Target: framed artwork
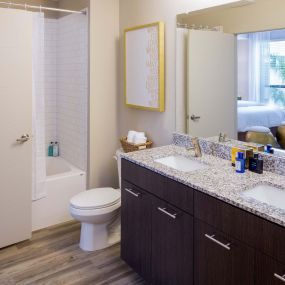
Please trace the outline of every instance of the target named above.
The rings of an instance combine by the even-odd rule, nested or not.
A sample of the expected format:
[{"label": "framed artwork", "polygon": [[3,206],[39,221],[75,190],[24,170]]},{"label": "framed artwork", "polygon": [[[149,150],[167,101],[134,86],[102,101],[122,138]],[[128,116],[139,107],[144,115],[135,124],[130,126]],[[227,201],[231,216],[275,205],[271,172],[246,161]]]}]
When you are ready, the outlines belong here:
[{"label": "framed artwork", "polygon": [[126,29],[124,37],[125,41],[125,101],[127,106],[140,109],[153,111],[164,112],[164,29],[164,23],[160,22],[149,24]]}]

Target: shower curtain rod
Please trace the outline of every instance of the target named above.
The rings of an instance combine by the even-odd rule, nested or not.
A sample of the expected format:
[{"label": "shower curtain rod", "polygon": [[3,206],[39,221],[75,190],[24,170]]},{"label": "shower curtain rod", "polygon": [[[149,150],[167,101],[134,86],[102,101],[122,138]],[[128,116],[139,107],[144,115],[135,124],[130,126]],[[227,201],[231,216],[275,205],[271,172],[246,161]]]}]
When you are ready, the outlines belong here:
[{"label": "shower curtain rod", "polygon": [[38,6],[26,4],[21,4],[10,2],[1,2],[0,0],[0,5],[6,5],[9,7],[7,8],[13,7],[17,7],[27,9],[37,9],[41,11],[45,10],[48,11],[54,11],[67,13],[82,14],[86,15],[88,13],[85,11],[78,11],[63,9],[48,7],[42,6]]}]

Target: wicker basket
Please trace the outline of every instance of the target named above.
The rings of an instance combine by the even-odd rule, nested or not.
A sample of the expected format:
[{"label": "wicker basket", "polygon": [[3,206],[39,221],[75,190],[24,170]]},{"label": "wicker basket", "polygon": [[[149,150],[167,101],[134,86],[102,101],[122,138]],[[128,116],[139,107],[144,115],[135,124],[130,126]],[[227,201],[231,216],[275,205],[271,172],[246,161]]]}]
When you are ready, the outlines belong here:
[{"label": "wicker basket", "polygon": [[153,142],[149,140],[146,143],[142,144],[136,144],[130,143],[127,141],[127,137],[122,137],[120,140],[123,149],[126,153],[146,149],[151,148]]}]

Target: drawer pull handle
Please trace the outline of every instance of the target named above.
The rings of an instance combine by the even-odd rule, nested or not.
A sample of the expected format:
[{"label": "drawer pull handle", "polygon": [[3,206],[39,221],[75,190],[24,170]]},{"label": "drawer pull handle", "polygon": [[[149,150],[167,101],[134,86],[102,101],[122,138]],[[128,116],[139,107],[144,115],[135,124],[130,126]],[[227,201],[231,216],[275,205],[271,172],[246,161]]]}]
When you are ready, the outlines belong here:
[{"label": "drawer pull handle", "polygon": [[221,242],[215,238],[215,235],[211,235],[205,234],[205,237],[210,240],[219,245],[225,249],[227,250],[231,250],[230,246],[231,244],[229,243],[225,244]]},{"label": "drawer pull handle", "polygon": [[137,198],[142,194],[140,193],[136,193],[132,191],[134,190],[127,188],[125,188],[125,192],[126,191]]},{"label": "drawer pull handle", "polygon": [[158,207],[158,210],[163,213],[172,218],[172,219],[176,219],[177,217],[177,213],[173,214],[169,213],[166,208],[164,208]]},{"label": "drawer pull handle", "polygon": [[284,282],[285,282],[285,275],[282,276],[276,273],[274,273],[274,277]]}]

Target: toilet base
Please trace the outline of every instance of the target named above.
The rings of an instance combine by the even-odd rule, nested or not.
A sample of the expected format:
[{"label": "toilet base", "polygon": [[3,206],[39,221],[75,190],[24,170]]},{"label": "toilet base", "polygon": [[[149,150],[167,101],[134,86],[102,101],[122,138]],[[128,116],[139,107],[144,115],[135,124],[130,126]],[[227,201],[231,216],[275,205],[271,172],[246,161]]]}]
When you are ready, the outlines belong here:
[{"label": "toilet base", "polygon": [[120,242],[120,220],[118,216],[112,224],[108,223],[102,224],[96,224],[82,223],[81,226],[80,245],[79,243],[80,248],[84,251],[88,251],[90,252],[100,250],[111,246],[115,244]]}]

